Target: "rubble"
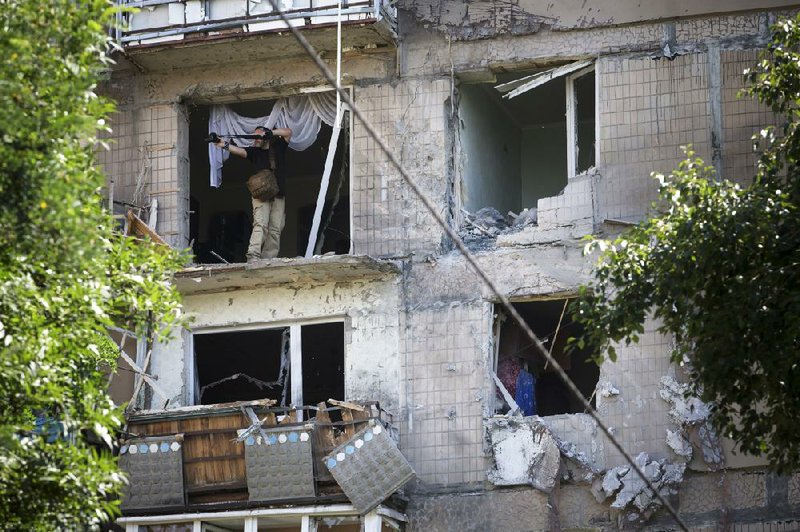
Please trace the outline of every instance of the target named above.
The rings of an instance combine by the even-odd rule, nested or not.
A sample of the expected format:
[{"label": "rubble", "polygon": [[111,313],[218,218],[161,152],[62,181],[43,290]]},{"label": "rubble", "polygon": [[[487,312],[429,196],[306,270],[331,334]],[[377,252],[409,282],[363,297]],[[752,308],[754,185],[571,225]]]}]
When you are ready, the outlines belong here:
[{"label": "rubble", "polygon": [[[622,511],[621,516],[628,522],[644,522],[662,505],[635,469],[628,466],[618,466],[607,471],[605,475],[596,479],[592,487],[592,491],[599,503],[609,498],[614,497],[610,507]],[[666,460],[652,460],[646,452],[642,452],[635,459],[636,464],[659,492],[663,496],[675,495],[684,475],[686,463],[671,463]]]},{"label": "rubble", "polygon": [[554,436],[561,453],[568,461],[562,471],[562,479],[569,482],[577,483],[586,482],[591,483],[600,472],[583,452],[579,451],[576,445],[571,442],[566,442]]},{"label": "rubble", "polygon": [[511,225],[514,229],[518,229],[529,226],[533,225],[537,225],[538,221],[538,212],[537,208],[529,208],[525,209],[517,215]]},{"label": "rubble", "polygon": [[672,431],[667,428],[667,434],[666,441],[669,447],[679,456],[686,458],[687,461],[691,459],[693,454],[693,450],[691,444],[683,431]]},{"label": "rubble", "polygon": [[661,378],[661,389],[659,393],[661,398],[671,405],[669,415],[679,428],[678,432],[667,430],[667,443],[674,452],[688,461],[692,456],[692,447],[698,448],[701,452],[704,461],[711,470],[716,470],[724,465],[724,457],[719,438],[710,421],[711,406],[690,393],[689,384],[679,383],[672,377],[666,376]]},{"label": "rubble", "polygon": [[498,235],[518,232],[528,227],[537,225],[538,213],[536,208],[525,209],[517,215],[510,211],[505,217],[493,207],[485,207],[474,213],[463,211],[464,221],[459,231],[459,235],[470,250],[481,250],[490,248],[493,244]]},{"label": "rubble", "polygon": [[678,424],[695,424],[705,422],[710,416],[710,407],[695,396],[689,395],[689,386],[686,384],[679,383],[672,377],[666,376],[661,378],[661,384],[660,397],[671,405],[670,415]]},{"label": "rubble", "polygon": [[487,420],[486,425],[494,459],[492,468],[488,473],[489,482],[499,486],[529,485],[548,494],[555,487],[561,464],[559,447],[556,439],[548,428],[543,424],[538,416],[521,418],[512,418],[498,417]]}]

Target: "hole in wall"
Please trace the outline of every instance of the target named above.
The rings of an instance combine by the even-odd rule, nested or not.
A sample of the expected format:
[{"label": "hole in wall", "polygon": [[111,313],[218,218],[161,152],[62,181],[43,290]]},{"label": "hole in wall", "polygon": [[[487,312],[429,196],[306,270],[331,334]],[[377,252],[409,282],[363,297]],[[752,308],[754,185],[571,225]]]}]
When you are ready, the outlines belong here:
[{"label": "hole in wall", "polygon": [[[591,70],[556,77],[513,98],[503,98],[511,89],[502,92],[495,88],[534,75],[536,71],[497,74],[496,83],[464,83],[459,88],[459,135],[461,146],[461,172],[463,202],[467,211],[474,212],[490,206],[504,215],[508,212],[519,213],[527,208],[536,208],[539,199],[558,195],[566,186],[570,176],[585,172],[595,165],[595,71]],[[574,140],[568,132],[567,98],[574,100]],[[568,168],[568,150],[575,151],[575,169]]]},{"label": "hole in wall", "polygon": [[[498,377],[509,392],[526,414],[544,416],[584,412],[583,406],[569,391],[557,374],[533,345],[519,326],[500,309],[496,319],[500,322],[496,365]],[[513,303],[514,307],[537,336],[574,382],[585,398],[595,405],[593,394],[599,379],[599,367],[587,358],[592,354],[588,349],[566,352],[566,342],[569,337],[579,336],[584,329],[581,325],[572,321],[567,313],[561,318],[567,299]],[[504,413],[509,410],[499,393],[496,411]],[[528,388],[533,390],[533,407],[524,397]],[[528,373],[532,378],[527,377],[524,372]],[[526,405],[532,409],[526,411]]]}]

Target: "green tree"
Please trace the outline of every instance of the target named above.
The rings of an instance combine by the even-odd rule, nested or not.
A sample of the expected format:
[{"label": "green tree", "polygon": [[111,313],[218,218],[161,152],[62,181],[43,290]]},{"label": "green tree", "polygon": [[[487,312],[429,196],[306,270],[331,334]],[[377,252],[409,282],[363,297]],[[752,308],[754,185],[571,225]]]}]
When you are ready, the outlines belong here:
[{"label": "green tree", "polygon": [[[183,257],[166,247],[137,242],[113,233],[114,223],[102,202],[103,177],[95,165],[94,151],[113,105],[93,92],[99,75],[109,66],[107,28],[113,21],[113,7],[105,0],[51,0],[43,3],[26,0],[0,0],[0,145],[0,331],[0,521],[3,529],[24,530],[80,529],[108,519],[117,510],[114,500],[123,480],[109,451],[114,429],[120,425],[121,413],[112,405],[97,367],[104,350],[101,341],[109,325],[122,323],[144,334],[151,318],[164,325],[159,332],[180,319],[178,296],[169,280]],[[57,437],[36,431],[34,417],[54,419],[44,432],[57,431]],[[90,445],[95,438],[104,442],[105,449]]]},{"label": "green tree", "polygon": [[585,336],[578,342],[595,348],[599,360],[617,358],[612,343],[638,341],[646,316],[655,316],[662,332],[673,335],[677,344],[671,356],[674,362],[687,360],[693,392],[713,406],[712,420],[722,434],[736,440],[743,451],[766,456],[774,469],[783,473],[800,467],[800,232],[800,135],[798,131],[800,92],[800,19],[782,21],[776,25],[767,51],[757,65],[744,74],[751,84],[746,94],[769,106],[784,122],[782,128],[766,127],[754,137],[760,157],[753,181],[744,187],[720,178],[689,150],[686,159],[668,178],[658,174],[660,201],[654,205],[655,215],[612,241],[594,240],[587,245],[588,251],[601,250],[592,283],[583,287],[574,307],[575,318],[586,326]]}]

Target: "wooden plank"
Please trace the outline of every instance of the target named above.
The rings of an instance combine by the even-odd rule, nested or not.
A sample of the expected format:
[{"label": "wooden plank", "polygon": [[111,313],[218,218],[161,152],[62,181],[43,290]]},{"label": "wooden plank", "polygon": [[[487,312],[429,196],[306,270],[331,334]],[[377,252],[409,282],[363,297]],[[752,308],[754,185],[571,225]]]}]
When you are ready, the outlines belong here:
[{"label": "wooden plank", "polygon": [[128,210],[127,219],[129,229],[129,233],[142,237],[148,237],[155,243],[161,245],[168,246],[167,242],[165,241],[143,221],[131,210]]},{"label": "wooden plank", "polygon": [[354,418],[352,409],[343,408],[341,412],[342,418],[345,423],[343,430],[344,439],[340,434],[339,443],[343,443],[351,438],[355,435]]},{"label": "wooden plank", "polygon": [[274,427],[278,425],[276,416],[274,412],[268,412],[260,418],[264,420],[262,427]]},{"label": "wooden plank", "polygon": [[328,399],[328,403],[332,405],[341,407],[343,409],[348,409],[361,412],[365,412],[368,410],[363,406],[355,403],[343,401],[339,401],[334,399]]},{"label": "wooden plank", "polygon": [[277,425],[281,426],[285,425],[298,424],[297,417],[298,410],[292,407],[286,414],[277,424]]},{"label": "wooden plank", "polygon": [[317,406],[317,410],[313,433],[312,432],[313,451],[316,479],[324,481],[333,479],[324,463],[324,458],[335,446],[335,429],[331,424],[331,420],[327,410],[327,404],[321,401]]},{"label": "wooden plank", "polygon": [[322,402],[317,405],[318,409],[316,416],[316,421],[314,433],[318,441],[326,448],[333,448],[335,440],[334,430],[333,426],[330,425],[332,422],[327,411],[327,406],[325,402]]},{"label": "wooden plank", "polygon": [[[238,428],[222,428],[220,429],[212,429],[193,431],[184,433],[185,436],[198,436],[214,434],[236,434]],[[163,432],[153,432],[147,435],[153,437],[164,437],[171,436],[178,432],[177,429]]]}]

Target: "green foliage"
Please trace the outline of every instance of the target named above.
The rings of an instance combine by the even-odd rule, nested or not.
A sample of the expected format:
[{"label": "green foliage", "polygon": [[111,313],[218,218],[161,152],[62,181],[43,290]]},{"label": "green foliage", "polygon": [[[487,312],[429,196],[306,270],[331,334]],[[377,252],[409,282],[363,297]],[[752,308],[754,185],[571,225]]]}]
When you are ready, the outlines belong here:
[{"label": "green foliage", "polygon": [[[6,529],[25,530],[80,529],[106,520],[117,511],[113,498],[122,482],[109,448],[113,431],[121,422],[121,413],[110,403],[97,363],[112,356],[102,339],[108,326],[119,323],[144,333],[150,317],[168,326],[180,320],[178,296],[168,281],[183,257],[164,247],[139,244],[112,232],[113,222],[102,204],[103,177],[95,166],[94,150],[112,103],[94,94],[96,80],[109,61],[105,56],[109,42],[103,29],[114,21],[111,4],[103,0],[37,2],[22,0],[0,0],[0,149],[0,195],[5,203],[0,211],[0,521]],[[60,438],[48,438],[36,432],[33,420],[38,414],[57,419],[62,427]],[[105,442],[99,449],[92,446],[89,439]]]},{"label": "green foliage", "polygon": [[757,66],[745,74],[752,85],[747,92],[786,118],[782,129],[764,128],[754,139],[761,153],[756,174],[749,187],[721,179],[689,150],[686,159],[668,178],[658,174],[660,201],[655,207],[657,214],[613,241],[590,241],[587,251],[601,250],[593,283],[583,288],[572,310],[587,329],[582,341],[593,347],[602,361],[605,352],[612,361],[617,357],[611,344],[636,342],[646,316],[655,316],[661,331],[675,336],[674,362],[687,361],[694,392],[714,405],[713,420],[721,433],[736,440],[744,452],[765,455],[774,469],[783,473],[800,467],[800,234],[800,144],[798,104],[800,100],[800,21],[788,20],[776,24],[769,50]]}]

